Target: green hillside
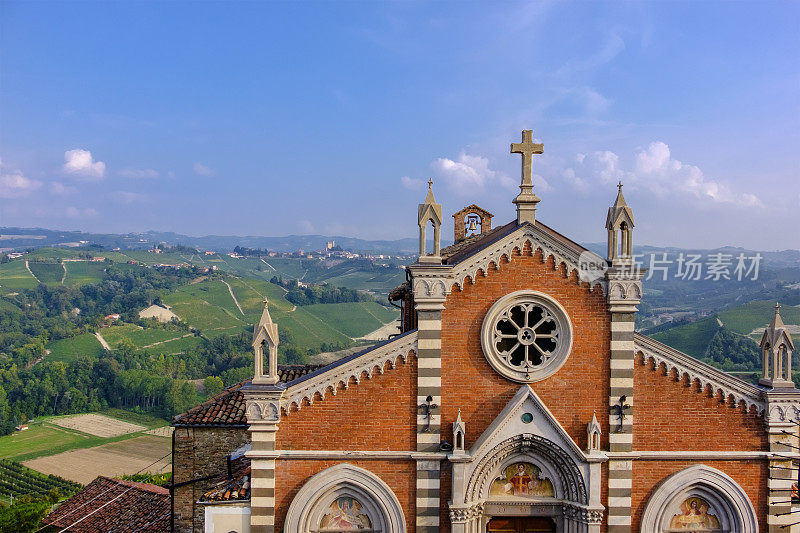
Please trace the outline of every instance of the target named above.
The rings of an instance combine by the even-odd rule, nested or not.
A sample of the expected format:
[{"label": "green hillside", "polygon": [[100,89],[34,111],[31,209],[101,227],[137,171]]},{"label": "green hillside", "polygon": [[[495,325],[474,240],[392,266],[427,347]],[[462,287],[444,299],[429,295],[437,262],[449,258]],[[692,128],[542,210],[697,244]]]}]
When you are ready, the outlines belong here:
[{"label": "green hillside", "polygon": [[103,262],[75,261],[67,261],[63,263],[67,273],[64,283],[68,285],[80,285],[100,282],[105,274],[105,269],[109,266]]},{"label": "green hillside", "polygon": [[4,264],[0,264],[0,289],[5,294],[12,292],[16,289],[30,289],[35,288],[39,283],[28,270],[25,265],[25,261],[19,259]]},{"label": "green hillside", "polygon": [[61,284],[65,272],[63,266],[59,263],[47,263],[31,261],[30,260],[29,265],[30,270],[37,279],[41,282],[49,285],[54,284]]},{"label": "green hillside", "polygon": [[99,358],[104,351],[100,343],[94,335],[90,333],[87,333],[76,336],[51,342],[47,345],[47,349],[51,352],[45,357],[50,361],[63,361],[68,362],[82,357],[95,358]]},{"label": "green hillside", "polygon": [[650,335],[656,340],[697,358],[702,358],[705,353],[706,349],[713,338],[719,327],[716,317],[710,317],[687,324]]},{"label": "green hillside", "polygon": [[[766,327],[771,321],[775,312],[775,301],[752,301],[718,314],[720,318],[726,327],[735,332],[744,335],[750,334],[754,329]],[[785,324],[791,324],[800,325],[800,308],[786,305],[781,307],[781,315]]]}]

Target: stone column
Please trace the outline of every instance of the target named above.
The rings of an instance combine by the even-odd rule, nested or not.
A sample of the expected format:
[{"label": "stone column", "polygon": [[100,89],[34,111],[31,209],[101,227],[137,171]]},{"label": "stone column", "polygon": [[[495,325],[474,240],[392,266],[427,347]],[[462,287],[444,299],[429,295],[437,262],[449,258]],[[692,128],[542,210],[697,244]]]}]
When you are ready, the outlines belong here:
[{"label": "stone column", "polygon": [[[438,452],[441,436],[441,314],[452,283],[450,279],[451,267],[438,264],[417,264],[411,266],[413,292],[418,321],[417,370],[417,452]],[[439,532],[440,482],[441,467],[439,460],[431,460],[422,455],[417,460],[416,509],[416,532],[421,533]],[[426,409],[430,404],[430,414]]]},{"label": "stone column", "polygon": [[[636,307],[641,297],[641,280],[642,272],[634,269],[632,264],[613,267],[606,272],[609,310],[611,314],[609,421],[609,451],[614,452],[632,452],[634,422],[633,416],[634,394],[634,322]],[[608,501],[608,533],[631,533],[632,460],[609,460]],[[624,418],[620,426],[620,399],[625,396],[623,406]],[[624,405],[631,406],[624,410]]]},{"label": "stone column", "polygon": [[800,411],[800,391],[772,392],[765,392],[766,404],[765,422],[769,440],[769,451],[772,452],[769,461],[768,500],[768,509],[767,524],[769,533],[800,532],[800,526],[785,527],[800,521],[800,505],[791,503],[792,485],[798,482],[798,460],[791,457],[799,457],[800,440],[798,433],[797,415]]},{"label": "stone column", "polygon": [[284,389],[282,385],[255,385],[251,383],[243,387],[246,403],[246,414],[251,436],[252,449],[246,454],[251,460],[250,533],[275,533],[275,472],[276,460],[275,445],[280,417],[280,399]]}]

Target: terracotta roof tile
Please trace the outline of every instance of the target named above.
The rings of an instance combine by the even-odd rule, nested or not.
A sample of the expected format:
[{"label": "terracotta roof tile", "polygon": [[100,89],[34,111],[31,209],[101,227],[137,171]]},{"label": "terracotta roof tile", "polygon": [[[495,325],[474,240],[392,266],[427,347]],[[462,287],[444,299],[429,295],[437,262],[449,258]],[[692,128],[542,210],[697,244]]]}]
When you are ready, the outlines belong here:
[{"label": "terracotta roof tile", "polygon": [[[246,426],[245,401],[241,388],[251,380],[248,380],[227,388],[220,393],[186,412],[176,416],[173,420],[173,426],[188,427]],[[294,380],[319,368],[322,365],[279,365],[278,370],[279,381],[286,383]]]},{"label": "terracotta roof tile", "polygon": [[116,480],[102,476],[99,476],[82,490],[61,504],[43,519],[43,524],[65,528],[76,522],[69,530],[76,533],[125,532],[133,531],[150,533],[170,531],[170,497],[168,489],[145,483]]}]

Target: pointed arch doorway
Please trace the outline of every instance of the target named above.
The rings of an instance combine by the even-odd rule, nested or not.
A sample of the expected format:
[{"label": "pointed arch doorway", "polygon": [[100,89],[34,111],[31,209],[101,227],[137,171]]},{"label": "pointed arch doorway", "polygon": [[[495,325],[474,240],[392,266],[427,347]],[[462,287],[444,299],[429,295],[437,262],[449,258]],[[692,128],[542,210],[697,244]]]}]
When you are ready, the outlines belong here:
[{"label": "pointed arch doorway", "polygon": [[554,522],[551,518],[541,517],[497,517],[491,519],[487,527],[487,533],[556,533],[556,526]]}]

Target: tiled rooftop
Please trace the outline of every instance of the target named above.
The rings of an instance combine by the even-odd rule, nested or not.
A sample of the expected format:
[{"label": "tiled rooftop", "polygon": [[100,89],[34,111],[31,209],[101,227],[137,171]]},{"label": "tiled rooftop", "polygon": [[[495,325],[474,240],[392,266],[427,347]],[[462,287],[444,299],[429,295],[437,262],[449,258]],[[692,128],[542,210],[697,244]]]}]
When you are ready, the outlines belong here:
[{"label": "tiled rooftop", "polygon": [[[188,411],[175,417],[172,425],[182,427],[188,426],[197,427],[236,426],[246,426],[245,408],[245,400],[241,388],[251,380],[247,380],[223,390],[221,393],[194,407]],[[303,376],[308,373],[320,368],[320,365],[278,365],[278,375],[280,382],[287,383]]]},{"label": "tiled rooftop", "polygon": [[118,480],[99,476],[82,490],[61,504],[43,520],[43,524],[64,528],[70,526],[69,531],[77,533],[95,533],[100,532],[118,533],[134,531],[148,533],[167,532],[170,528],[170,497],[168,489],[145,483]]}]

